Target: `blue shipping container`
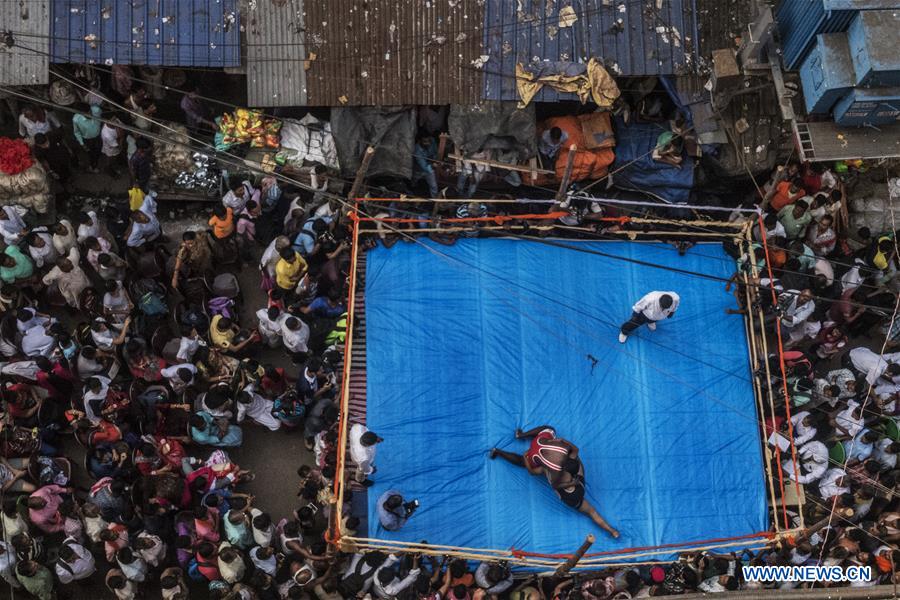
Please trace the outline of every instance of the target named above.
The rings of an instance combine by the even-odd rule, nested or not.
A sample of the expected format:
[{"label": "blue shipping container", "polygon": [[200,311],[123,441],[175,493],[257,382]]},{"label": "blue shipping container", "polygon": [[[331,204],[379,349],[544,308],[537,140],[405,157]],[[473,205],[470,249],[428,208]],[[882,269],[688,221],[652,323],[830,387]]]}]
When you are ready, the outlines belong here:
[{"label": "blue shipping container", "polygon": [[776,9],[775,18],[780,34],[784,66],[790,70],[797,69],[810,51],[818,34],[823,33],[846,32],[858,11],[880,10],[900,8],[900,0],[782,0]]},{"label": "blue shipping container", "polygon": [[834,119],[837,124],[844,126],[886,125],[896,121],[900,115],[900,87],[895,88],[855,88],[836,104],[834,111]]},{"label": "blue shipping container", "polygon": [[816,44],[801,67],[800,74],[806,106],[808,114],[828,114],[831,108],[847,91],[855,86],[856,79],[850,55],[848,41],[846,33],[818,34]]},{"label": "blue shipping container", "polygon": [[900,53],[897,48],[898,36],[900,29],[900,9],[894,10],[864,11],[859,13],[851,23],[848,35],[851,55],[856,73],[858,86],[879,87],[900,86]]}]

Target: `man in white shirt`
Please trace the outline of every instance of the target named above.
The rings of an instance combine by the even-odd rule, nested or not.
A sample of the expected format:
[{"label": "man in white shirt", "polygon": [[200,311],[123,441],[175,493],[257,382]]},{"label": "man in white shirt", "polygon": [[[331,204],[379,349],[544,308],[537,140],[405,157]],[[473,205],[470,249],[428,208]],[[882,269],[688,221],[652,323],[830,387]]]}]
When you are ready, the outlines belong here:
[{"label": "man in white shirt", "polygon": [[16,324],[18,332],[23,335],[30,329],[35,326],[49,326],[52,322],[51,318],[47,314],[39,313],[36,309],[29,307],[21,307],[16,313]]},{"label": "man in white shirt", "polygon": [[825,500],[829,500],[834,497],[849,493],[851,489],[844,484],[849,482],[845,480],[846,474],[844,470],[840,468],[832,468],[827,470],[819,482],[819,488],[820,496]]},{"label": "man in white shirt", "polygon": [[54,338],[48,335],[43,325],[37,325],[28,329],[20,344],[23,353],[29,357],[42,356],[49,357],[55,348],[56,342]]},{"label": "man in white shirt", "polygon": [[6,583],[14,589],[21,589],[21,585],[18,580],[15,573],[15,569],[17,561],[16,552],[12,545],[5,541],[0,540],[0,576],[4,579]]},{"label": "man in white shirt", "polygon": [[70,249],[76,245],[77,241],[75,231],[71,223],[66,219],[60,219],[56,224],[51,226],[52,238],[53,245],[58,255],[66,255]]},{"label": "man in white shirt", "polygon": [[72,582],[89,578],[96,570],[95,561],[90,551],[80,544],[73,537],[67,537],[58,551],[58,560],[55,567],[56,574],[62,584],[68,584]]},{"label": "man in white shirt", "polygon": [[272,413],[274,402],[258,394],[254,384],[250,384],[241,391],[237,396],[237,422],[241,423],[248,417],[252,420],[272,431],[278,430],[281,426],[281,421],[274,417]]},{"label": "man in white shirt", "polygon": [[383,439],[367,429],[365,425],[356,422],[350,429],[348,436],[349,450],[351,458],[357,466],[355,476],[356,481],[362,483],[367,482],[367,477],[375,472],[374,461],[376,453],[376,445],[384,440]]},{"label": "man in white shirt", "polygon": [[807,337],[811,338],[818,334],[821,327],[819,321],[809,321],[815,310],[815,304],[812,299],[813,295],[810,289],[801,290],[789,290],[783,293],[779,299],[779,303],[782,313],[780,319],[781,326],[788,335],[791,342],[795,343]]},{"label": "man in white shirt", "polygon": [[845,409],[837,413],[834,418],[834,424],[839,435],[843,434],[854,438],[863,428],[864,422],[861,405],[857,402],[853,400],[849,400]]},{"label": "man in white shirt", "polygon": [[134,248],[155,240],[160,237],[162,232],[160,223],[156,215],[157,205],[154,192],[145,195],[144,200],[140,208],[136,211],[132,211],[131,216],[131,223],[126,233],[126,245],[130,248]]},{"label": "man in white shirt", "polygon": [[191,361],[194,355],[199,349],[202,343],[196,330],[192,329],[189,336],[183,336],[180,338],[179,347],[176,356],[177,359],[186,362]]},{"label": "man in white shirt", "polygon": [[281,330],[281,335],[285,346],[289,352],[296,354],[306,353],[308,350],[308,342],[310,335],[310,327],[300,319],[292,316],[289,316],[282,321]]},{"label": "man in white shirt", "polygon": [[231,584],[237,583],[243,579],[246,572],[246,564],[238,551],[227,541],[224,541],[219,544],[217,561],[220,575],[225,582]]},{"label": "man in white shirt", "polygon": [[896,442],[886,437],[879,440],[875,445],[872,456],[885,470],[890,470],[896,468],[898,453],[900,453],[900,442]]},{"label": "man in white shirt", "polygon": [[141,531],[137,536],[134,542],[134,549],[140,558],[144,560],[149,566],[154,568],[158,567],[165,558],[167,546],[160,537],[145,531]]},{"label": "man in white shirt", "polygon": [[800,446],[811,440],[815,437],[817,430],[813,423],[812,414],[808,411],[801,411],[791,417],[791,421],[794,431],[794,442],[796,446]]},{"label": "man in white shirt", "polygon": [[120,129],[113,124],[108,123],[104,123],[101,129],[101,139],[102,145],[101,150],[102,154],[110,158],[118,158],[122,151],[122,147],[120,139]]},{"label": "man in white shirt", "polygon": [[27,228],[22,216],[19,212],[20,207],[7,205],[0,207],[0,234],[7,245],[17,244],[23,239],[27,232]]},{"label": "man in white shirt", "polygon": [[274,548],[267,546],[255,546],[249,550],[248,554],[255,568],[271,576],[275,576],[277,568],[277,560],[274,552]]},{"label": "man in white shirt", "polygon": [[395,598],[408,588],[413,585],[418,577],[420,572],[418,565],[419,558],[416,554],[413,559],[413,567],[403,579],[400,579],[392,565],[397,560],[391,561],[390,558],[376,571],[372,587],[377,597],[383,600],[387,600]]},{"label": "man in white shirt", "polygon": [[78,309],[80,305],[80,297],[82,292],[90,286],[90,280],[80,265],[80,251],[74,246],[66,257],[58,259],[55,266],[42,278],[42,283],[48,287],[55,283],[57,288],[69,306]]},{"label": "man in white shirt", "polygon": [[229,181],[230,190],[223,196],[222,203],[227,208],[231,208],[237,214],[242,211],[250,199],[259,202],[259,191],[253,187],[249,180],[241,181],[237,179],[233,179]]},{"label": "man in white shirt", "polygon": [[621,326],[619,337],[620,343],[625,343],[629,335],[642,325],[647,324],[649,331],[656,331],[656,322],[672,317],[679,306],[680,296],[674,292],[653,291],[643,296],[632,308],[633,313],[630,319]]},{"label": "man in white shirt", "polygon": [[77,230],[76,240],[80,244],[84,243],[90,236],[96,238],[103,237],[101,226],[95,211],[88,211],[79,214],[78,217],[79,224]]},{"label": "man in white shirt", "polygon": [[865,347],[859,347],[849,351],[849,359],[856,371],[865,376],[867,382],[871,385],[876,385],[880,378],[892,382],[900,382],[900,352],[881,355]]},{"label": "man in white shirt", "polygon": [[167,379],[174,392],[179,393],[183,391],[193,383],[198,369],[191,363],[181,363],[163,369],[159,372],[163,377]]},{"label": "man in white shirt", "polygon": [[283,314],[277,306],[272,306],[267,309],[263,308],[259,309],[256,313],[258,321],[258,330],[263,341],[271,348],[277,348],[282,338],[282,325],[287,316]]},{"label": "man in white shirt", "polygon": [[40,269],[55,263],[58,255],[53,245],[50,233],[44,228],[33,229],[26,237],[28,253],[34,262],[36,267]]},{"label": "man in white shirt", "polygon": [[797,460],[800,473],[799,475],[794,472],[794,464],[792,459],[788,458],[782,462],[782,468],[787,476],[802,485],[810,484],[819,480],[825,473],[828,466],[829,456],[827,447],[821,442],[813,440],[797,448]]}]

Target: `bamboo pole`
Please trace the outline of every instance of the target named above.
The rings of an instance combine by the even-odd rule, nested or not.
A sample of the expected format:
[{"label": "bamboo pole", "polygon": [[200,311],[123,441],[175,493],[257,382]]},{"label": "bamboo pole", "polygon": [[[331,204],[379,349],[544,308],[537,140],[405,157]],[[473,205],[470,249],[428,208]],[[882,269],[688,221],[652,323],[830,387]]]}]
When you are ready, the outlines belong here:
[{"label": "bamboo pole", "polygon": [[[756,372],[759,365],[758,342],[755,336],[755,327],[754,312],[752,308],[754,300],[758,297],[756,288],[751,286],[748,275],[745,271],[744,276],[745,288],[746,316],[744,320],[746,333],[748,340],[748,351],[750,358],[751,374]],[[766,447],[767,441],[765,426],[765,411],[763,401],[763,391],[757,376],[752,375],[755,401],[758,409],[760,433],[764,451],[763,454],[773,515],[777,510],[777,501],[775,496],[771,457]],[[744,240],[748,254],[752,246],[752,226],[745,228],[744,235]],[[774,521],[776,532],[780,530],[777,517]]]},{"label": "bamboo pole", "polygon": [[577,145],[574,144],[570,146],[567,159],[567,164],[562,179],[561,179],[559,188],[555,197],[557,203],[560,203],[564,201],[566,197],[566,193],[569,183],[574,163],[575,156],[577,152]]},{"label": "bamboo pole", "polygon": [[360,166],[358,169],[349,194],[347,199],[352,201],[358,196],[370,164],[375,152],[375,147],[369,146],[364,152]]},{"label": "bamboo pole", "polygon": [[[801,531],[795,538],[795,545],[810,538],[814,534],[824,528],[830,526],[831,522],[831,517],[827,517],[815,523],[808,528]],[[850,508],[837,509],[836,513],[843,518],[848,519],[852,517],[854,513],[854,510]]]},{"label": "bamboo pole", "polygon": [[358,273],[359,231],[358,216],[354,213],[350,216],[353,221],[351,258],[351,268],[349,280],[348,305],[345,335],[343,376],[341,389],[340,408],[339,436],[335,474],[334,492],[337,501],[334,512],[335,519],[332,534],[332,541],[340,545],[343,503],[345,484],[345,474],[349,413],[350,377],[352,363],[353,331],[355,323],[356,293],[356,285]]},{"label": "bamboo pole", "polygon": [[[783,353],[782,336],[780,327],[776,327],[775,331],[777,336],[779,364],[782,375],[782,383],[784,395],[786,417],[788,428],[792,464],[795,474],[799,476],[799,465],[797,459],[793,436],[793,426],[791,421],[790,396],[788,392],[786,371]],[[760,214],[756,219],[759,225],[763,248],[765,252],[765,262],[770,278],[773,278],[764,224]],[[763,326],[761,333],[766,359],[765,361],[770,392],[770,397],[774,399],[774,393],[771,386],[771,376],[769,375],[768,344],[765,328]],[[805,520],[801,498],[800,485],[795,478],[794,482],[795,490],[798,499],[800,527],[802,528]],[[762,323],[762,311],[760,307],[760,320]],[[752,268],[757,271],[756,265],[752,264]],[[775,417],[773,405],[773,423]],[[772,294],[774,301],[774,290]]]},{"label": "bamboo pole", "polygon": [[[439,555],[443,554],[472,559],[483,559],[487,557],[495,559],[513,560],[535,560],[558,566],[563,558],[569,559],[569,554],[558,557],[530,556],[528,552],[519,554],[509,550],[480,549],[404,542],[396,540],[382,540],[370,538],[348,537],[343,539],[357,544],[362,548],[388,550],[394,552],[419,553]],[[603,556],[589,556],[578,562],[582,564],[605,564],[610,561],[627,558],[635,558],[691,552],[735,547],[768,546],[785,536],[788,532],[783,532],[769,539],[761,537],[732,540],[711,544],[692,545],[688,543],[683,545],[630,552],[612,552]]]},{"label": "bamboo pole", "polygon": [[[772,419],[773,427],[775,421],[774,392],[771,381],[771,372],[768,358],[769,354],[768,347],[766,340],[763,312],[761,306],[757,312],[757,317],[760,324],[760,338],[762,345],[763,362],[766,375],[766,380],[768,391],[768,403]],[[781,452],[780,448],[776,443],[775,448],[776,468],[778,469],[779,487],[783,489],[783,476],[781,468],[780,459]],[[786,508],[782,497],[782,510],[785,528],[789,527],[788,522]],[[755,263],[751,264],[751,272],[755,280],[759,281],[759,273]],[[773,506],[776,529],[778,529],[777,516],[777,504]],[[765,424],[766,420],[764,414],[763,423],[763,430],[765,433]],[[764,438],[763,445],[767,444],[767,438]],[[753,310],[749,306],[747,310]]]},{"label": "bamboo pole", "polygon": [[534,173],[553,175],[554,171],[534,168],[533,170],[531,166],[525,166],[484,159],[467,158],[459,154],[449,154],[448,158],[455,161],[466,162],[479,165],[497,168],[529,174]]},{"label": "bamboo pole", "polygon": [[593,544],[595,540],[595,536],[592,534],[588,534],[584,541],[571,558],[570,558],[563,564],[558,567],[555,573],[555,576],[562,577],[569,573],[579,562],[587,551]]}]

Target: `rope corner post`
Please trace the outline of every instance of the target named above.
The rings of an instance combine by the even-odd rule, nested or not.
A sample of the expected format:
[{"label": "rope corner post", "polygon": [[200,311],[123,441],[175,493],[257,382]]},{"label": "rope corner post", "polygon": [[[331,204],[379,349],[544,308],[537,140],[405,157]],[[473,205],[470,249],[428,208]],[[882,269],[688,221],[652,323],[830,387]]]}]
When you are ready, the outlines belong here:
[{"label": "rope corner post", "polygon": [[349,409],[350,381],[352,365],[353,334],[355,325],[356,295],[357,280],[359,271],[359,217],[356,210],[358,202],[354,197],[354,208],[347,214],[352,224],[352,241],[348,288],[347,313],[345,328],[344,361],[342,374],[339,415],[338,450],[335,473],[334,489],[335,505],[333,513],[334,520],[329,541],[339,549],[343,549],[341,532],[344,492],[346,485],[346,460],[349,425]]}]

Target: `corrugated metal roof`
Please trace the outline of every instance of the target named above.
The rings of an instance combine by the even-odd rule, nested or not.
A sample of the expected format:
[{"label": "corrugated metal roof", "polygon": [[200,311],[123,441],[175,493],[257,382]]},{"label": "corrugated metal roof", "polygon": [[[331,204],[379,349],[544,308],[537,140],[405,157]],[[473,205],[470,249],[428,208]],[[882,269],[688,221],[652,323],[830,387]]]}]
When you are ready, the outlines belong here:
[{"label": "corrugated metal roof", "polygon": [[48,83],[49,21],[49,3],[45,0],[25,0],[13,2],[0,2],[0,27],[13,31],[16,38],[25,48],[17,47],[7,48],[5,44],[0,44],[0,85],[38,85]]},{"label": "corrugated metal roof", "polygon": [[[484,98],[495,100],[516,100],[515,67],[517,62],[525,64],[536,61],[587,63],[591,57],[601,59],[613,75],[628,76],[665,75],[694,71],[697,64],[697,28],[695,0],[485,0],[484,53],[490,57],[484,67]],[[561,94],[546,87],[534,98],[539,101],[552,101],[575,98],[573,94]],[[576,20],[568,26],[560,26],[560,10],[569,6],[573,9]]]},{"label": "corrugated metal roof", "polygon": [[88,63],[207,67],[232,67],[241,65],[240,27],[237,0],[53,0],[51,5],[52,63]]},{"label": "corrugated metal roof", "polygon": [[746,36],[748,24],[754,21],[756,14],[755,10],[757,2],[753,0],[696,0],[696,18],[698,23],[699,39],[699,54],[702,65],[709,62],[713,50],[729,48],[734,49],[738,48],[737,38]]},{"label": "corrugated metal roof", "polygon": [[248,105],[256,107],[307,105],[307,84],[304,66],[305,52],[305,41],[303,0],[285,1],[259,0],[250,6],[245,14],[247,51],[247,83]]},{"label": "corrugated metal roof", "polygon": [[307,51],[316,55],[306,73],[309,104],[326,106],[473,103],[481,100],[482,74],[471,64],[481,53],[484,0],[318,0],[306,3]]}]

